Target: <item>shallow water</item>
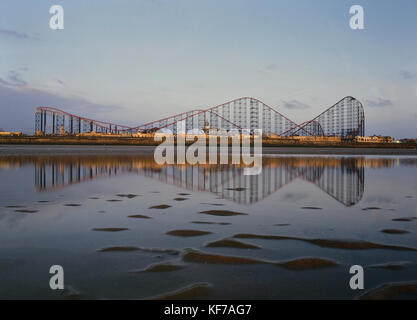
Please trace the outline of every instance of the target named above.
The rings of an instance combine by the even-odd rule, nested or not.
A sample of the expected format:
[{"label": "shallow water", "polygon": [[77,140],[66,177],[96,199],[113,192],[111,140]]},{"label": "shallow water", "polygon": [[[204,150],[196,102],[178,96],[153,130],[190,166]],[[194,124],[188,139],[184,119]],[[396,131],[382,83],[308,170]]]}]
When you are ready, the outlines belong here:
[{"label": "shallow water", "polygon": [[[43,153],[39,155],[1,155],[0,160],[0,298],[58,299],[85,298],[102,299],[136,299],[168,297],[206,299],[280,299],[314,298],[351,299],[387,283],[415,284],[417,277],[417,166],[417,158],[412,156],[344,156],[270,155],[263,157],[263,170],[259,176],[244,176],[242,167],[229,165],[215,166],[157,166],[151,154],[139,155],[56,155]],[[66,290],[50,290],[50,265],[60,265],[64,268]],[[361,265],[365,271],[365,290],[351,290],[349,268],[353,265]],[[397,290],[404,297],[416,298],[412,290]]]}]

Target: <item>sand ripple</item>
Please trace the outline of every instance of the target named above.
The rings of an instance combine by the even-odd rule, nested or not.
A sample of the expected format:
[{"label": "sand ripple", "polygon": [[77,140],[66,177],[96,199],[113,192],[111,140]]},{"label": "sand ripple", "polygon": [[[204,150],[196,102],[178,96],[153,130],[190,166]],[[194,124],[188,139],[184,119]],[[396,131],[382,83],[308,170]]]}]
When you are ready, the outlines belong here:
[{"label": "sand ripple", "polygon": [[250,244],[231,239],[224,239],[212,242],[206,244],[206,247],[226,247],[244,249],[261,249],[261,247],[256,245]]},{"label": "sand ripple", "polygon": [[171,207],[170,205],[162,204],[161,205],[157,205],[149,207],[149,209],[166,209]]},{"label": "sand ripple", "polygon": [[194,283],[171,292],[169,292],[155,297],[149,298],[155,300],[186,300],[194,298],[208,295],[211,291],[212,285],[206,282],[197,282],[199,283]]},{"label": "sand ripple", "polygon": [[201,224],[214,225],[212,224],[219,225],[229,225],[232,223],[224,222],[218,222],[202,221],[191,221],[191,223],[196,224]]},{"label": "sand ripple", "polygon": [[18,210],[14,210],[14,212],[23,213],[34,213],[38,212],[38,210],[34,210],[22,209],[16,209]]},{"label": "sand ripple", "polygon": [[339,264],[329,259],[317,258],[307,257],[305,258],[299,258],[292,260],[284,262],[279,263],[279,265],[287,269],[294,270],[294,271],[309,270],[313,269],[324,268],[333,267],[338,265]]},{"label": "sand ripple", "polygon": [[406,283],[408,282],[402,282],[400,283],[390,283],[384,284],[374,289],[373,289],[359,297],[359,299],[364,300],[381,300],[392,299],[398,297],[402,298],[407,297],[416,299],[417,295],[417,282]]},{"label": "sand ripple", "polygon": [[210,234],[213,232],[197,230],[183,229],[185,230],[173,230],[166,233],[168,235],[184,237],[190,237],[206,235]]},{"label": "sand ripple", "polygon": [[378,264],[370,265],[368,266],[371,268],[385,269],[392,270],[400,270],[404,269],[409,265],[412,263],[408,261],[399,261],[397,262],[390,262]]},{"label": "sand ripple", "polygon": [[94,228],[91,230],[95,231],[112,232],[116,232],[130,230],[127,228],[116,228],[112,227],[114,228]]},{"label": "sand ripple", "polygon": [[130,215],[127,217],[132,218],[136,218],[149,219],[153,219],[150,217],[145,215],[141,215],[140,214],[136,215]]},{"label": "sand ripple", "polygon": [[381,231],[381,232],[389,234],[406,234],[410,232],[406,230],[396,229],[384,229],[382,230]]},{"label": "sand ripple", "polygon": [[185,249],[182,257],[184,261],[189,262],[207,264],[230,264],[234,265],[243,264],[265,264],[269,262],[263,260],[252,258],[241,257],[233,256],[229,256],[213,254],[206,253],[198,250],[192,249]]},{"label": "sand ripple", "polygon": [[140,272],[170,272],[180,270],[185,268],[185,266],[181,264],[180,264],[176,261],[168,261],[166,262],[165,262],[153,264],[143,269],[136,270],[130,271],[135,273]]},{"label": "sand ripple", "polygon": [[378,249],[382,249],[410,251],[417,251],[417,248],[382,244],[359,240],[353,240],[349,239],[345,240],[339,239],[313,239],[289,236],[269,235],[245,234],[236,234],[233,238],[250,239],[255,239],[278,240],[294,240],[307,242],[321,247],[334,248],[340,249],[355,250]]},{"label": "sand ripple", "polygon": [[106,247],[98,250],[98,251],[103,252],[123,252],[138,251],[142,251],[152,253],[164,253],[168,254],[177,255],[181,252],[180,251],[176,249],[164,248],[151,248],[135,246],[114,246],[110,247]]},{"label": "sand ripple", "polygon": [[185,249],[182,257],[184,261],[193,263],[212,264],[237,265],[254,264],[270,264],[294,271],[333,267],[338,265],[338,263],[328,259],[309,257],[298,258],[293,260],[277,262],[248,257],[230,256],[207,253],[194,249]]},{"label": "sand ripple", "polygon": [[243,215],[247,215],[247,213],[236,212],[227,210],[209,210],[205,211],[202,211],[199,213],[204,214],[205,214],[217,216],[230,216]]}]

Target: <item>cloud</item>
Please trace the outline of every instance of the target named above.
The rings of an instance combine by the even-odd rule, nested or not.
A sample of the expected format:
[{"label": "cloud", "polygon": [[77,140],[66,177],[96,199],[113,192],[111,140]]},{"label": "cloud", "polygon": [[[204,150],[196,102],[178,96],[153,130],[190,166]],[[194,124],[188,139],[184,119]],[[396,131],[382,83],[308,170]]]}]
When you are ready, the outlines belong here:
[{"label": "cloud", "polygon": [[283,101],[283,104],[285,108],[293,110],[298,109],[306,109],[310,108],[310,106],[301,102],[300,102],[297,100],[293,100],[289,101]]},{"label": "cloud", "polygon": [[60,80],[61,79],[56,79],[56,82],[61,85],[64,86],[65,86],[65,85],[64,81]]},{"label": "cloud", "polygon": [[6,86],[11,84],[1,78],[0,79],[0,85],[3,85]]},{"label": "cloud", "polygon": [[367,100],[365,101],[367,105],[367,106],[372,107],[382,108],[385,107],[389,107],[393,106],[393,104],[392,100],[388,99],[385,99],[379,98],[375,100]]},{"label": "cloud", "polygon": [[7,80],[0,78],[0,83],[1,85],[10,86],[15,86],[17,87],[22,86],[26,86],[27,84],[28,83],[24,80],[22,78],[19,72],[18,72],[14,70],[10,70],[7,75]]},{"label": "cloud", "polygon": [[19,39],[29,39],[33,38],[26,33],[18,32],[18,31],[1,28],[0,29],[0,35],[8,36],[9,37],[13,37]]},{"label": "cloud", "polygon": [[417,76],[417,74],[414,72],[405,71],[401,71],[400,73],[402,78],[406,80],[413,79],[415,79]]},{"label": "cloud", "polygon": [[276,64],[270,64],[268,65],[267,65],[265,69],[268,71],[276,71],[278,68]]},{"label": "cloud", "polygon": [[256,72],[258,72],[258,73],[265,76],[269,76],[277,72],[278,70],[278,66],[275,64],[269,64],[265,66]]},{"label": "cloud", "polygon": [[19,72],[12,70],[10,72],[9,70],[8,78],[11,83],[16,86],[23,86],[27,85],[27,82],[21,78],[21,76]]},{"label": "cloud", "polygon": [[100,120],[112,119],[115,115],[119,114],[122,109],[120,106],[114,105],[98,104],[77,96],[65,97],[45,91],[31,88],[26,86],[6,86],[0,81],[0,110],[2,110],[2,114],[0,118],[0,127],[6,130],[21,130],[27,133],[34,132],[34,113],[37,106],[53,106],[68,112],[74,114]]}]

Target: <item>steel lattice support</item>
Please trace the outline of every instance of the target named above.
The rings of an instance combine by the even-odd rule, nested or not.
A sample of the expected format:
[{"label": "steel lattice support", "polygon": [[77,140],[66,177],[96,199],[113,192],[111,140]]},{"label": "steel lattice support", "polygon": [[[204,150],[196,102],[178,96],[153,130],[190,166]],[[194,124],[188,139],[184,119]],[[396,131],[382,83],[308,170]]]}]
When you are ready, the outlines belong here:
[{"label": "steel lattice support", "polygon": [[[115,133],[154,132],[161,129],[170,129],[173,133],[177,133],[177,122],[185,121],[185,130],[198,129],[203,130],[208,127],[229,130],[238,130],[247,129],[252,132],[256,129],[262,129],[265,134],[273,134],[281,136],[331,136],[346,138],[365,135],[365,118],[363,106],[357,99],[349,96],[344,98],[311,120],[299,125],[271,107],[256,99],[248,97],[239,98],[211,108],[202,110],[192,110],[154,121],[135,127],[128,126],[90,119],[74,115],[52,107],[37,107],[35,115],[35,129],[44,133],[60,134],[63,130],[71,134],[77,133],[96,132]],[[67,122],[69,127],[64,127]],[[66,117],[68,121],[64,122]]]}]

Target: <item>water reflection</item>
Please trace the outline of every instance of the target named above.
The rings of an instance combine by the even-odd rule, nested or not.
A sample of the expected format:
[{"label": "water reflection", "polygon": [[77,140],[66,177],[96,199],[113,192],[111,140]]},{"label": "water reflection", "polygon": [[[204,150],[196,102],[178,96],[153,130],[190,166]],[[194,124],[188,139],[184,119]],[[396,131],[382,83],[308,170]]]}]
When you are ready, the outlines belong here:
[{"label": "water reflection", "polygon": [[[0,156],[0,257],[0,268],[3,272],[0,289],[0,298],[62,298],[61,293],[49,289],[47,274],[51,265],[62,263],[65,268],[67,284],[77,291],[81,299],[138,299],[164,295],[196,283],[208,283],[211,291],[205,296],[195,294],[195,298],[225,299],[352,298],[360,294],[350,289],[347,275],[351,265],[362,265],[368,274],[366,289],[376,288],[386,283],[409,282],[416,280],[416,227],[417,185],[415,181],[417,157],[271,155],[263,157],[263,171],[257,176],[243,176],[243,167],[229,165],[209,166],[158,166],[150,153],[146,155],[66,155]],[[16,286],[15,279],[21,279],[26,286]]]},{"label": "water reflection", "polygon": [[0,160],[0,168],[14,167],[29,164],[35,164],[35,186],[37,191],[41,192],[103,177],[114,176],[120,174],[137,174],[193,191],[203,191],[215,193],[220,197],[242,204],[253,204],[276,192],[296,179],[300,179],[313,184],[341,203],[346,206],[353,206],[361,200],[364,192],[365,180],[365,168],[384,168],[391,167],[396,164],[403,165],[416,165],[417,159],[350,157],[302,157],[296,156],[274,157],[264,157],[262,174],[254,176],[243,176],[243,166],[229,165],[173,165],[161,166],[155,163],[152,155],[106,156],[91,156],[79,155],[77,156],[41,156],[7,157]]}]

